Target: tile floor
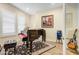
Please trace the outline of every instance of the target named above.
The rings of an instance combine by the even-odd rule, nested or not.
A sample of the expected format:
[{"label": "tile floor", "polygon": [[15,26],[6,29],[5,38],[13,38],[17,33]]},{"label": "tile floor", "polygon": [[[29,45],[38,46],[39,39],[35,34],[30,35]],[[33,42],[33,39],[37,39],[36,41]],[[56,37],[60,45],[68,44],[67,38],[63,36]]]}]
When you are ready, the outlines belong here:
[{"label": "tile floor", "polygon": [[[48,51],[42,54],[43,55],[63,55],[63,49],[62,44],[58,43],[56,43],[56,47],[51,49],[51,50]],[[68,50],[66,50],[66,55],[76,55]]]}]

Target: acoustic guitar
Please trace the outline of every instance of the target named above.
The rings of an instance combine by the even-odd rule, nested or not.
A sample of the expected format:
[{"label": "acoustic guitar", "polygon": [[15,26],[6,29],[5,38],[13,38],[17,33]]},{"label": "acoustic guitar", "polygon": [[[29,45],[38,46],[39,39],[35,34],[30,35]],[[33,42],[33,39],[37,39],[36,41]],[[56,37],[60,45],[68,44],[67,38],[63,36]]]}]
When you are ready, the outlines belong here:
[{"label": "acoustic guitar", "polygon": [[76,49],[77,48],[77,44],[71,39],[67,45],[68,48],[72,49]]}]

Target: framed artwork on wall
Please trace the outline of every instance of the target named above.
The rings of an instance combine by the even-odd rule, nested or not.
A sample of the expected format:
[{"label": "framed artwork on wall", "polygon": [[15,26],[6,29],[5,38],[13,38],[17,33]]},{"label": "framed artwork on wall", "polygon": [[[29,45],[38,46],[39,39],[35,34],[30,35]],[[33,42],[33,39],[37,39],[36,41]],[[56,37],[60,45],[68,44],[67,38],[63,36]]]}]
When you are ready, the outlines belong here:
[{"label": "framed artwork on wall", "polygon": [[48,15],[46,16],[42,16],[41,19],[41,27],[44,28],[53,28],[54,26],[54,16],[52,15]]}]

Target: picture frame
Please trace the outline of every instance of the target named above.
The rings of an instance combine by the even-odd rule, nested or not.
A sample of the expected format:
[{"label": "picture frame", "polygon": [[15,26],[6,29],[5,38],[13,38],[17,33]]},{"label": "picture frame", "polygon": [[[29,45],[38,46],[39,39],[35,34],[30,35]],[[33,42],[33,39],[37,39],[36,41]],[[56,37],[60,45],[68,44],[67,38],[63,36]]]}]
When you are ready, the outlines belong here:
[{"label": "picture frame", "polygon": [[44,28],[53,28],[54,26],[54,16],[52,15],[48,15],[46,16],[42,16],[41,19],[41,27]]}]

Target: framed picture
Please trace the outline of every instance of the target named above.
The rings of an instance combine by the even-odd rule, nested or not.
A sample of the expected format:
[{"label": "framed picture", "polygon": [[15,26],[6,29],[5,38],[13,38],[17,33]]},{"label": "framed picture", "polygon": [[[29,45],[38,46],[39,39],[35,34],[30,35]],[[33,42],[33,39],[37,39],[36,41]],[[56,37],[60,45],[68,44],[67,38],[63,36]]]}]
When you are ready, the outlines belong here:
[{"label": "framed picture", "polygon": [[53,28],[54,26],[54,19],[53,15],[48,15],[46,16],[42,16],[41,19],[41,27],[44,28]]}]

